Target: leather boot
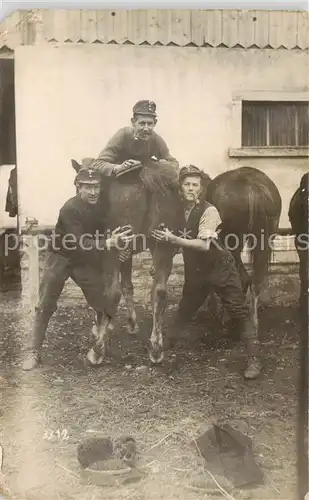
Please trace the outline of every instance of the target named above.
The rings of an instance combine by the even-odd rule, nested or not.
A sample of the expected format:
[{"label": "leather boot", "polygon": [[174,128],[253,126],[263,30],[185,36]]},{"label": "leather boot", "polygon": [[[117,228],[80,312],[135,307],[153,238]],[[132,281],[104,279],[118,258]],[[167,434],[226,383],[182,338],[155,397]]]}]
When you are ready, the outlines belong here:
[{"label": "leather boot", "polygon": [[248,365],[244,375],[245,380],[253,380],[257,378],[261,374],[262,368],[260,357],[260,344],[258,340],[252,339],[248,339]]}]

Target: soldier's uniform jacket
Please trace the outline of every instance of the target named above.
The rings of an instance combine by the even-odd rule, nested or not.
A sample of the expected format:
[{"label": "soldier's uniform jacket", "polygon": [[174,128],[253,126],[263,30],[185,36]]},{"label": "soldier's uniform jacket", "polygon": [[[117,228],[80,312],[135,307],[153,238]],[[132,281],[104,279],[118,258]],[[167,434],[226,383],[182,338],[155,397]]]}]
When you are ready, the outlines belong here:
[{"label": "soldier's uniform jacket", "polygon": [[[184,217],[186,221],[185,234],[192,239],[198,238],[205,239],[217,240],[217,245],[210,243],[210,249],[206,252],[197,252],[195,249],[183,248],[184,262],[186,280],[205,280],[210,271],[214,270],[214,265],[217,260],[227,253],[223,246],[220,242],[219,237],[220,226],[222,222],[219,214],[216,208],[206,201],[196,203],[189,213],[185,213]],[[216,247],[220,244],[220,250]]]},{"label": "soldier's uniform jacket", "polygon": [[158,160],[166,160],[174,164],[177,169],[178,165],[178,162],[170,153],[165,141],[157,134],[153,131],[147,142],[134,137],[134,129],[131,127],[123,127],[115,133],[106,146],[92,165],[92,167],[100,170],[105,175],[109,176],[113,174],[114,165],[120,165],[125,161],[130,159],[140,161],[144,163],[154,157]]},{"label": "soldier's uniform jacket", "polygon": [[[105,229],[104,214],[101,202],[91,205],[84,202],[78,194],[68,200],[61,209],[59,215],[55,228],[55,244],[51,244],[49,248],[53,251],[62,255],[70,259],[76,264],[88,263],[93,265],[99,257],[100,252],[97,248],[103,248],[102,244],[105,238]],[[96,241],[98,234],[101,240],[98,246]],[[68,235],[74,235],[73,237]]]}]

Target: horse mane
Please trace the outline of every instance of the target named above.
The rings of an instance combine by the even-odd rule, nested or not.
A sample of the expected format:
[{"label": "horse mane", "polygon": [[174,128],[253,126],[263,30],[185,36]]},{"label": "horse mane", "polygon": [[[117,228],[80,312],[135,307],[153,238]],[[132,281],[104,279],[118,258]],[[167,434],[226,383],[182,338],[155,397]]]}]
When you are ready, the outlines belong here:
[{"label": "horse mane", "polygon": [[182,223],[178,221],[180,210],[180,201],[178,185],[178,172],[174,165],[170,162],[160,163],[152,160],[146,163],[139,175],[141,181],[148,195],[148,206],[146,218],[147,233],[162,223],[171,229],[177,228]]},{"label": "horse mane", "polygon": [[168,195],[172,191],[178,190],[178,173],[176,169],[171,162],[167,162],[163,164],[159,162],[153,161],[149,161],[140,172],[140,178],[143,184],[147,190],[153,195],[158,195],[163,196]]}]

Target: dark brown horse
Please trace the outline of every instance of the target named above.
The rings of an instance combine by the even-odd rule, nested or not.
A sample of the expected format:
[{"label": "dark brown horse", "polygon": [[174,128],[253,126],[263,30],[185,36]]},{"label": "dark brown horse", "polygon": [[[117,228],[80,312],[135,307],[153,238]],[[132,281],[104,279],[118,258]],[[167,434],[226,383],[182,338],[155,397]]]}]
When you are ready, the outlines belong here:
[{"label": "dark brown horse", "polygon": [[[271,256],[272,242],[278,227],[282,204],[278,189],[269,177],[257,169],[249,167],[242,167],[233,170],[227,171],[219,175],[208,184],[206,197],[208,201],[216,206],[222,219],[222,227],[221,236],[234,256],[240,275],[244,291],[250,293],[251,313],[256,327],[258,330],[258,300],[264,280],[268,273],[268,268]],[[251,241],[250,253],[252,265],[252,273],[250,277],[241,259],[241,253],[247,240]]]},{"label": "dark brown horse", "polygon": [[[150,232],[161,224],[176,230],[182,223],[179,218],[181,212],[179,208],[180,200],[178,192],[178,173],[169,163],[162,164],[150,160],[141,170],[130,172],[116,179],[106,178],[109,184],[105,193],[107,200],[107,228],[112,230],[119,226],[130,225],[136,237],[134,244],[133,253],[137,253],[148,248],[152,254],[154,271],[152,290],[152,313],[153,321],[150,339],[149,356],[152,362],[157,363],[161,362],[164,356],[163,347],[162,325],[167,302],[167,282],[171,272],[174,253],[173,247],[166,243],[158,243],[149,237]],[[105,294],[103,318],[97,318],[97,324],[93,331],[95,339],[94,347],[88,352],[87,358],[91,364],[101,364],[104,358],[109,352],[111,338],[118,306],[122,293],[126,302],[128,313],[128,325],[130,334],[137,330],[136,316],[133,299],[132,268],[132,256],[124,262],[120,262],[118,250],[114,249],[104,254],[103,277]],[[72,160],[73,167],[77,170],[81,167],[77,162]]]}]

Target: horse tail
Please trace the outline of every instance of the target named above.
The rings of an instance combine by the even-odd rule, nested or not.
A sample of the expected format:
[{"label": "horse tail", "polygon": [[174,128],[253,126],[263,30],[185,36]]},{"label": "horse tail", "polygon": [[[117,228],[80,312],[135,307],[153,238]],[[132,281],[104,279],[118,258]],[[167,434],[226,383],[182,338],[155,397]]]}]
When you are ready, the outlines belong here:
[{"label": "horse tail", "polygon": [[277,218],[269,215],[269,208],[275,203],[270,193],[267,189],[254,186],[250,186],[248,198],[249,208],[248,212],[249,216],[248,220],[249,240],[253,241],[252,246],[249,246],[249,253],[252,266],[252,283],[255,289],[257,295],[259,294],[265,277],[268,275],[269,266],[272,254],[272,241],[275,235],[275,231],[277,230],[278,222]]}]

